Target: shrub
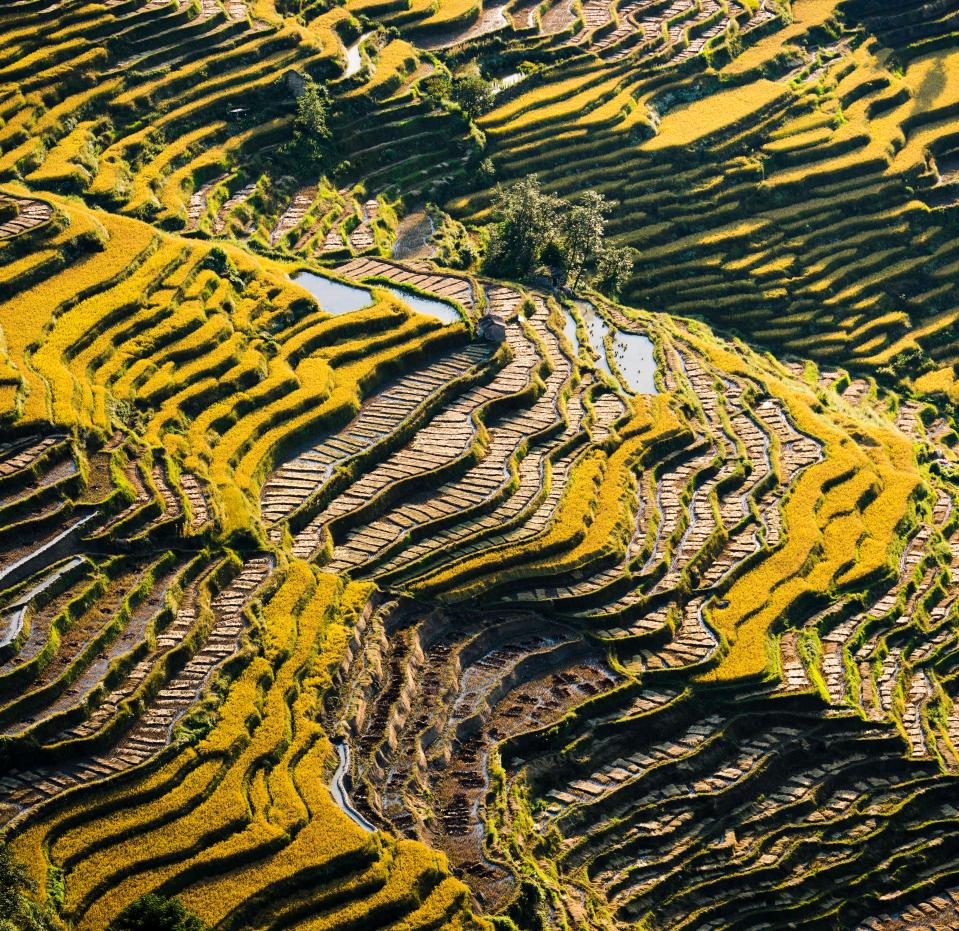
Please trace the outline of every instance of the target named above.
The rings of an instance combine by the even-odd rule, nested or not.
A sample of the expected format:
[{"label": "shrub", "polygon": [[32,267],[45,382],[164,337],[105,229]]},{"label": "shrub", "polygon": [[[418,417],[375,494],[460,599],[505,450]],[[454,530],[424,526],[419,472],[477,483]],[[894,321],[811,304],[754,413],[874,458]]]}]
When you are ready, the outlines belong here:
[{"label": "shrub", "polygon": [[0,928],[4,931],[53,931],[62,927],[50,910],[39,906],[31,897],[33,886],[23,866],[14,859],[9,847],[0,842]]},{"label": "shrub", "polygon": [[168,899],[154,894],[147,894],[137,900],[121,912],[109,927],[109,931],[203,931],[208,927],[197,917],[188,911],[177,898]]}]

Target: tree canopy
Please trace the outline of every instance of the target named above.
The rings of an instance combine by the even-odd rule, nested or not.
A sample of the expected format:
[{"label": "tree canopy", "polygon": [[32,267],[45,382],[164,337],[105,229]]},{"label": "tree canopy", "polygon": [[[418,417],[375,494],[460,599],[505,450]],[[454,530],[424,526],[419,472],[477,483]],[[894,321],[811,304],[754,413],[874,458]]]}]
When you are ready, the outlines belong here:
[{"label": "tree canopy", "polygon": [[487,267],[494,272],[521,277],[531,272],[548,256],[562,264],[573,288],[578,287],[586,275],[595,286],[609,294],[617,294],[629,278],[634,262],[632,249],[612,246],[606,236],[607,216],[616,205],[598,192],[589,190],[572,203],[544,192],[535,174],[497,188],[493,207],[494,223],[488,250]]},{"label": "tree canopy", "polygon": [[497,187],[495,210],[497,221],[490,243],[489,252],[490,265],[501,272],[522,275],[529,273],[540,260],[546,248],[554,241],[559,231],[559,209],[561,202],[542,191],[537,176],[531,175],[505,187]]},{"label": "tree canopy", "polygon": [[328,90],[309,78],[296,101],[296,111],[293,121],[292,136],[288,150],[291,156],[318,171],[328,167],[332,143],[332,131],[329,125],[331,102]]},{"label": "tree canopy", "polygon": [[449,97],[451,101],[457,104],[470,119],[474,120],[491,109],[494,99],[493,86],[477,72],[471,72],[457,76],[453,81],[449,90]]},{"label": "tree canopy", "polygon": [[187,910],[178,898],[168,898],[153,894],[148,894],[139,898],[120,913],[111,925],[109,931],[206,931],[207,926],[195,915]]}]

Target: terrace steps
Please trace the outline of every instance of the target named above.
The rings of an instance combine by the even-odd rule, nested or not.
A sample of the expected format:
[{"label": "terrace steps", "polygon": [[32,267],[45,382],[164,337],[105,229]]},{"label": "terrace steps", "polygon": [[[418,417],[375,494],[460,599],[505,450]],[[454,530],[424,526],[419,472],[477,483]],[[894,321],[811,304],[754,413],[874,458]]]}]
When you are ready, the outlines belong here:
[{"label": "terrace steps", "polygon": [[[51,221],[53,214],[53,208],[46,202],[29,198],[2,197],[0,201],[0,240],[9,239],[34,230]],[[5,219],[4,208],[9,206],[14,210],[13,215]]]},{"label": "terrace steps", "polygon": [[389,492],[392,486],[400,487],[421,475],[447,469],[469,456],[477,435],[476,413],[493,403],[530,390],[539,361],[534,345],[517,327],[513,325],[509,339],[514,358],[496,373],[488,384],[468,390],[418,432],[412,442],[367,472],[344,494],[335,499],[302,530],[297,535],[294,552],[306,556],[317,548],[324,526],[335,519],[341,521],[354,511],[367,508],[370,501]]},{"label": "terrace steps", "polygon": [[402,266],[382,260],[358,258],[336,268],[339,274],[359,280],[374,278],[385,278],[398,284],[413,287],[425,291],[438,298],[456,301],[470,313],[474,311],[476,300],[470,280],[456,276],[412,271]]},{"label": "terrace steps", "polygon": [[550,356],[552,370],[545,380],[545,390],[533,404],[512,416],[508,415],[488,423],[485,453],[478,463],[461,476],[411,500],[407,505],[391,509],[382,517],[353,532],[337,545],[329,567],[337,571],[348,571],[383,558],[384,554],[401,542],[407,550],[406,542],[425,535],[429,527],[440,527],[454,517],[459,520],[487,512],[509,488],[513,464],[517,460],[524,445],[551,428],[570,426],[561,421],[558,409],[559,398],[570,374],[570,368],[561,355],[555,337],[545,329],[546,305],[542,301],[529,323],[553,344]]},{"label": "terrace steps", "polygon": [[285,518],[320,490],[336,469],[354,457],[387,439],[409,418],[450,382],[467,375],[488,361],[488,353],[484,346],[474,345],[432,361],[427,368],[418,370],[400,378],[367,401],[353,422],[341,431],[289,461],[274,472],[263,486],[261,507],[264,519],[271,525]]},{"label": "terrace steps", "polygon": [[[948,3],[795,4],[790,23],[772,5],[709,1],[493,7],[455,31],[450,61],[496,60],[499,74],[536,67],[482,119],[496,183],[537,171],[546,190],[571,198],[592,186],[617,201],[607,230],[639,255],[623,300],[650,312],[601,305],[606,322],[654,340],[661,396],[632,395],[603,376],[554,329],[564,312],[554,298],[439,268],[353,255],[388,249],[393,215],[417,197],[481,219],[491,192],[448,204],[480,158],[467,121],[428,100],[427,65],[403,66],[398,94],[380,107],[351,79],[330,85],[346,180],[290,175],[280,148],[293,100],[277,79],[294,66],[323,83],[338,75],[351,12],[294,5],[123,3],[100,9],[18,2],[0,14],[15,38],[0,95],[0,140],[12,197],[49,204],[49,220],[2,240],[4,310],[26,329],[5,325],[0,398],[18,445],[0,451],[0,509],[3,515],[0,694],[18,702],[15,670],[44,650],[54,616],[101,576],[114,599],[135,584],[129,553],[164,568],[116,637],[61,690],[62,665],[84,648],[70,641],[33,681],[50,723],[1,712],[0,815],[44,891],[46,859],[65,873],[64,917],[82,928],[106,927],[142,891],[178,893],[213,926],[467,926],[468,892],[413,837],[443,851],[483,911],[547,902],[557,923],[572,927],[908,926],[952,915],[959,814],[951,805],[959,759],[955,622],[959,551],[951,498],[950,424],[891,388],[917,360],[948,375],[957,307],[951,213],[956,15]],[[506,346],[456,343],[470,327],[432,328],[384,305],[336,317],[319,313],[270,256],[320,253],[352,278],[380,277],[461,304],[469,325],[486,309],[506,319]],[[99,172],[78,199],[47,194],[44,169],[69,156],[75,121],[95,132]],[[373,840],[325,795],[331,733],[347,738],[354,802],[382,832]],[[364,7],[363,17],[414,28],[429,13]],[[127,217],[135,213],[197,235],[171,238]],[[79,613],[72,630],[101,635],[95,609]],[[758,344],[795,357],[789,368],[748,348]],[[736,328],[746,341],[718,338],[703,321]],[[230,260],[225,271],[205,240],[211,229]],[[246,562],[231,584],[225,562],[235,548]]]}]

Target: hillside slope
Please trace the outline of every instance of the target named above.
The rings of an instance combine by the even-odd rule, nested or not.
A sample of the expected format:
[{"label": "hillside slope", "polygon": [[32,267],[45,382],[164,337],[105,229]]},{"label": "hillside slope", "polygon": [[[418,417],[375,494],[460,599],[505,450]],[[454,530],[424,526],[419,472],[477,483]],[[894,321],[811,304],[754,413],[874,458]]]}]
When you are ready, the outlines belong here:
[{"label": "hillside slope", "polygon": [[[957,4],[702,0],[512,4],[205,0],[19,0],[0,10],[0,602],[0,832],[64,926],[101,931],[147,892],[176,897],[213,929],[697,929],[954,927],[959,916],[959,485],[955,421]],[[531,174],[566,198],[594,188],[615,199],[611,238],[639,250],[622,299],[550,287],[546,275],[508,282],[431,260],[454,233],[481,252],[497,184]],[[295,148],[298,95],[313,82],[330,96],[331,156],[314,165]],[[493,106],[473,122],[426,80],[473,63],[498,81]]]}]

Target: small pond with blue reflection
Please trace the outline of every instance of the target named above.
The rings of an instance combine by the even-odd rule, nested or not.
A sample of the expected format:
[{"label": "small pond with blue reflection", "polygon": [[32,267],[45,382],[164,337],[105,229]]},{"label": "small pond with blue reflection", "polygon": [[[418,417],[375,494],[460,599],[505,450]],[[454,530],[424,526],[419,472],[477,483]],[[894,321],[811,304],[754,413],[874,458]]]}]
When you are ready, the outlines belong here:
[{"label": "small pond with blue reflection", "polygon": [[418,313],[434,317],[446,324],[459,322],[463,319],[455,307],[448,303],[434,298],[427,297],[396,287],[384,285],[378,285],[391,293],[405,303],[412,309]]},{"label": "small pond with blue reflection", "polygon": [[307,271],[301,271],[293,276],[292,280],[304,288],[317,299],[322,309],[327,313],[337,315],[353,312],[372,305],[373,301],[370,291],[366,288],[350,285]]},{"label": "small pond with blue reflection", "polygon": [[[335,315],[353,312],[372,305],[373,299],[370,290],[366,287],[346,284],[305,270],[294,275],[291,280],[303,287],[316,298],[325,312]],[[460,322],[462,318],[456,308],[447,302],[417,294],[394,286],[377,284],[394,295],[417,313],[431,316],[446,324]]]}]

